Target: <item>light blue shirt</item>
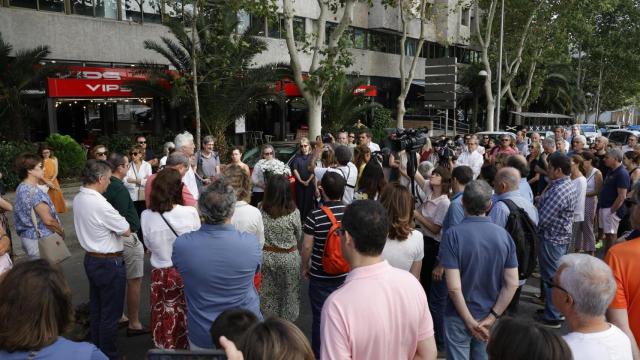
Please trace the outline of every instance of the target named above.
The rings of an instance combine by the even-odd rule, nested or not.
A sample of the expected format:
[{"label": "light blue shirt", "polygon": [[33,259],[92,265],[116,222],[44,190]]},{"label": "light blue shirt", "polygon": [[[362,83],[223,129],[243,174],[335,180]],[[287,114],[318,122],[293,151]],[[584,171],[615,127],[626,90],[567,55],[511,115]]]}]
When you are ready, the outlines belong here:
[{"label": "light blue shirt", "polygon": [[[53,344],[44,347],[36,352],[34,360],[54,360],[58,359],[79,360],[107,360],[108,358],[93,344],[85,342],[77,342],[71,341],[63,337],[59,337]],[[7,360],[21,360],[29,358],[30,351],[17,351],[10,353],[0,349],[0,359]]]},{"label": "light blue shirt", "polygon": [[533,223],[537,225],[538,221],[538,214],[537,210],[530,200],[529,201],[523,197],[520,191],[510,191],[512,192],[507,192],[500,195],[496,195],[496,201],[488,215],[494,224],[502,227],[506,227],[508,217],[510,213],[507,205],[502,200],[508,199],[513,201],[515,205],[523,209],[531,219]]},{"label": "light blue shirt", "polygon": [[443,234],[450,228],[461,223],[464,218],[464,209],[462,205],[462,198],[463,192],[457,192],[452,198],[448,209],[442,224],[442,232]]},{"label": "light blue shirt", "polygon": [[519,189],[520,193],[523,197],[524,198],[528,200],[532,203],[534,202],[534,196],[531,188],[526,177],[521,179],[519,186]]},{"label": "light blue shirt", "polygon": [[259,296],[254,285],[254,276],[261,266],[262,252],[257,238],[252,234],[237,231],[234,225],[215,225],[203,224],[199,230],[181,235],[175,240],[172,257],[173,264],[183,278],[185,298],[187,305],[188,336],[190,341],[198,347],[213,348],[213,344],[209,331],[214,320],[225,310],[235,308],[245,309],[253,312],[261,320]]}]

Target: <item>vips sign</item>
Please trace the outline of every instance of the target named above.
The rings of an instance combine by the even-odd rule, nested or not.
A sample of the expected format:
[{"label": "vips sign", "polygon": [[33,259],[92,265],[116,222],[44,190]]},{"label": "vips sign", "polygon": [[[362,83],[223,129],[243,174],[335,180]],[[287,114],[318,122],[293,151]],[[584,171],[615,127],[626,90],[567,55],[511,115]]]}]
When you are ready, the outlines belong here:
[{"label": "vips sign", "polygon": [[49,97],[56,98],[68,97],[79,98],[133,97],[132,91],[125,83],[135,80],[142,80],[146,79],[145,74],[138,73],[131,69],[121,68],[109,68],[77,67],[70,67],[68,73],[58,78],[48,78],[48,89]]}]

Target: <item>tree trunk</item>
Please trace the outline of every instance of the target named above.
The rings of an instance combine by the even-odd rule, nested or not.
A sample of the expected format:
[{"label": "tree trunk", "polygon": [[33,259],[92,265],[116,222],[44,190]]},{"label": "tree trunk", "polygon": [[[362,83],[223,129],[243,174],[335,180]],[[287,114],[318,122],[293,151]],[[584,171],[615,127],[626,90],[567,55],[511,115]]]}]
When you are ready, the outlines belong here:
[{"label": "tree trunk", "polygon": [[405,95],[404,97],[402,93],[397,99],[397,106],[396,127],[399,128],[404,128],[404,115],[406,114],[405,101]]},{"label": "tree trunk", "polygon": [[[521,115],[517,114],[515,118],[515,121],[516,125],[522,125],[522,119]],[[517,113],[521,113],[523,108],[521,104],[514,104]]]},{"label": "tree trunk", "polygon": [[193,85],[194,101],[194,105],[196,128],[195,143],[196,149],[200,150],[201,130],[201,121],[199,105],[198,85],[196,52],[197,46],[196,40],[197,32],[197,1],[194,1],[194,5],[192,27],[192,67]]},{"label": "tree trunk", "polygon": [[495,105],[495,101],[492,94],[490,72],[485,79],[485,85],[484,83],[486,102],[486,112],[485,127],[485,131],[494,131],[494,121]]},{"label": "tree trunk", "polygon": [[313,142],[317,136],[321,135],[321,128],[322,106],[322,96],[317,96],[313,99],[307,99],[308,106],[309,138]]}]

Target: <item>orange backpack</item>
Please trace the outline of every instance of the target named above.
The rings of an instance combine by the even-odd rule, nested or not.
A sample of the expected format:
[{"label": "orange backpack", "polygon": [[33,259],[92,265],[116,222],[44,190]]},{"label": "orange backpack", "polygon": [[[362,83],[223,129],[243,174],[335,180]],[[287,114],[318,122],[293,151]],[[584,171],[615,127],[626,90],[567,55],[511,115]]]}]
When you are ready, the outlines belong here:
[{"label": "orange backpack", "polygon": [[324,272],[330,275],[337,275],[349,272],[349,265],[342,254],[340,230],[341,230],[341,223],[338,222],[330,209],[325,206],[320,207],[330,220],[332,224],[325,241],[325,246],[322,258],[322,263],[324,270]]}]

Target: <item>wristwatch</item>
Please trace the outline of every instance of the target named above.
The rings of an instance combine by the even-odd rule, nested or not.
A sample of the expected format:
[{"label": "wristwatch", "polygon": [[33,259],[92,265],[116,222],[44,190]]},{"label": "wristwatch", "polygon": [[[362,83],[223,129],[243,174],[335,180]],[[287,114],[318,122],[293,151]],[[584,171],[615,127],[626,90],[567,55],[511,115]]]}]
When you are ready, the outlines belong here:
[{"label": "wristwatch", "polygon": [[497,319],[498,319],[502,316],[500,315],[499,315],[492,309],[494,308],[491,308],[490,313],[492,315]]}]

